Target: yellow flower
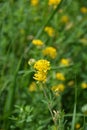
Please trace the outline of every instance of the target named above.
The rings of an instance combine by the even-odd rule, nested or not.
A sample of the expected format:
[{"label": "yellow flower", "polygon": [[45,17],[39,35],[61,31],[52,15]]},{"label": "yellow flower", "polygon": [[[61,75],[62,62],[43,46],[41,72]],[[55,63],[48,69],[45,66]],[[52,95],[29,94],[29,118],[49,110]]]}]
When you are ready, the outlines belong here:
[{"label": "yellow flower", "polygon": [[65,88],[64,84],[59,84],[58,86],[58,90],[61,92],[63,92]]},{"label": "yellow flower", "polygon": [[61,0],[49,0],[48,5],[56,5],[60,4]]},{"label": "yellow flower", "polygon": [[54,35],[54,31],[55,32],[53,28],[48,26],[46,27],[45,27],[44,31],[51,37],[55,36]]},{"label": "yellow flower", "polygon": [[65,88],[64,84],[60,83],[62,84],[59,84],[55,86],[52,87],[52,91],[54,91],[57,92],[55,91],[62,92],[63,92]]},{"label": "yellow flower", "polygon": [[61,17],[61,22],[63,23],[67,23],[69,21],[69,17],[66,15],[65,15]]},{"label": "yellow flower", "polygon": [[37,39],[34,39],[32,42],[34,45],[41,46],[44,44],[41,40]]},{"label": "yellow flower", "polygon": [[64,75],[61,73],[56,73],[56,77],[59,81],[60,80],[64,81],[65,79]]},{"label": "yellow flower", "polygon": [[29,91],[32,92],[37,90],[36,87],[36,86],[35,82],[32,82],[29,87]]},{"label": "yellow flower", "polygon": [[37,0],[31,0],[31,5],[36,6],[38,5],[39,1]]},{"label": "yellow flower", "polygon": [[34,65],[34,69],[38,70],[39,71],[47,72],[47,70],[50,70],[50,62],[46,60],[41,59],[41,60],[36,61]]},{"label": "yellow flower", "polygon": [[34,65],[34,69],[36,69],[36,73],[35,73],[33,78],[38,81],[40,81],[45,82],[46,80],[47,74],[47,70],[50,70],[50,62],[46,60],[42,60],[44,59],[36,61]]},{"label": "yellow flower", "polygon": [[78,123],[77,123],[75,127],[77,129],[79,129],[81,125]]},{"label": "yellow flower", "polygon": [[69,66],[70,62],[70,60],[65,58],[63,58],[62,60],[61,58],[60,64],[62,65]]},{"label": "yellow flower", "polygon": [[51,47],[47,47],[47,48],[43,50],[43,54],[46,56],[50,56],[53,60],[56,56],[57,54],[57,52],[55,48],[50,46]]},{"label": "yellow flower", "polygon": [[39,71],[37,71],[34,75],[34,77],[33,78],[38,81],[46,82],[46,80],[47,72]]},{"label": "yellow flower", "polygon": [[82,88],[85,89],[87,88],[87,83],[83,82],[81,85]]},{"label": "yellow flower", "polygon": [[80,10],[81,12],[85,14],[86,12],[87,14],[87,7],[82,7]]}]

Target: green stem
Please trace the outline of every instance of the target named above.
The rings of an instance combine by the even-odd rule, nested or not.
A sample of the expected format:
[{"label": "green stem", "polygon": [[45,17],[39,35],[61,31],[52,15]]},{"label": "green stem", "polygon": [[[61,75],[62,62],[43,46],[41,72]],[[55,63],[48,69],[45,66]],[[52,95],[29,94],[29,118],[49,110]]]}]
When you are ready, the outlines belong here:
[{"label": "green stem", "polygon": [[53,120],[54,122],[54,116],[52,111],[51,108],[49,100],[47,96],[47,94],[44,88],[43,87],[43,92],[45,97],[48,104],[47,103],[48,107],[48,108],[51,114]]},{"label": "green stem", "polygon": [[46,99],[49,111],[51,115],[53,121],[56,128],[57,130],[58,128],[58,127],[56,119],[54,119],[54,114],[53,114],[51,106],[46,92],[45,87],[46,86],[43,87],[42,85],[44,95]]},{"label": "green stem", "polygon": [[[78,113],[75,115],[78,117],[87,117],[87,115],[84,116],[84,114]],[[72,117],[74,115],[71,113],[69,114],[64,115],[64,117]]]},{"label": "green stem", "polygon": [[75,84],[76,82],[75,89],[75,100],[73,113],[72,123],[71,130],[74,130],[75,126],[76,111],[77,101],[77,86],[76,77],[76,73],[75,75]]}]

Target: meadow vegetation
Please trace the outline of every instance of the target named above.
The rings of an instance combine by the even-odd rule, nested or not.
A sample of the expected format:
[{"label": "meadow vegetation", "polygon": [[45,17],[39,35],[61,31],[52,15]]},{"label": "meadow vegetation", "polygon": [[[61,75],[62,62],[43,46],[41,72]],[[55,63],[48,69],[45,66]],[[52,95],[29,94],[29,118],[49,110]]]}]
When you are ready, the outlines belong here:
[{"label": "meadow vegetation", "polygon": [[87,130],[87,1],[85,0],[0,0],[0,130]]}]

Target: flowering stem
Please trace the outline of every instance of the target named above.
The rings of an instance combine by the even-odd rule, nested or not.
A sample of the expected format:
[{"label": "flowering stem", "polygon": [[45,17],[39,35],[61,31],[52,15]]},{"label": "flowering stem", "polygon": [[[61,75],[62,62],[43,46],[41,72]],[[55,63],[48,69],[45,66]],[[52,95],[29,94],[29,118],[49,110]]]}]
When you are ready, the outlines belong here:
[{"label": "flowering stem", "polygon": [[57,122],[57,121],[54,117],[54,115],[52,111],[50,103],[46,92],[44,88],[42,87],[43,88],[43,92],[45,97],[47,101],[48,108],[51,114],[53,122],[54,122],[56,129],[58,129]]}]

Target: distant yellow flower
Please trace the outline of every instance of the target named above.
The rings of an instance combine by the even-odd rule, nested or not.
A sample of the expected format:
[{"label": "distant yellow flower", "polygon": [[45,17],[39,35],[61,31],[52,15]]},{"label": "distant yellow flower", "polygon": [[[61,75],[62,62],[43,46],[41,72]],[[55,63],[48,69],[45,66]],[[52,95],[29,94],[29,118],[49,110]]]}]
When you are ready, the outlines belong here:
[{"label": "distant yellow flower", "polygon": [[56,5],[60,4],[61,0],[49,0],[48,5]]},{"label": "distant yellow flower", "polygon": [[87,14],[87,7],[81,7],[80,11],[85,14],[86,12]]},{"label": "distant yellow flower", "polygon": [[65,88],[64,84],[59,84],[58,86],[58,90],[61,92],[63,92]]},{"label": "distant yellow flower", "polygon": [[81,125],[78,123],[77,123],[75,127],[77,129],[79,129]]},{"label": "distant yellow flower", "polygon": [[62,65],[69,66],[70,62],[70,60],[65,58],[63,58],[62,60],[61,58],[60,64]]},{"label": "distant yellow flower", "polygon": [[55,32],[53,28],[48,26],[46,27],[45,27],[44,31],[51,37],[55,36],[54,35],[54,31]]},{"label": "distant yellow flower", "polygon": [[37,39],[34,39],[32,42],[34,45],[41,46],[44,44],[41,40]]},{"label": "distant yellow flower", "polygon": [[36,73],[35,73],[33,78],[38,81],[40,81],[45,82],[46,80],[47,75],[47,71],[50,70],[50,62],[46,60],[42,60],[44,59],[36,61],[34,65],[34,69],[36,69]]},{"label": "distant yellow flower", "polygon": [[29,91],[32,92],[37,90],[36,87],[36,86],[35,82],[32,82],[29,87]]},{"label": "distant yellow flower", "polygon": [[64,75],[62,74],[64,73],[56,73],[56,77],[59,81],[60,80],[64,81],[65,79]]},{"label": "distant yellow flower", "polygon": [[50,46],[51,47],[48,47],[43,50],[43,54],[46,56],[48,56],[52,58],[53,59],[57,56],[57,52],[55,48]]},{"label": "distant yellow flower", "polygon": [[81,85],[82,88],[85,89],[87,88],[87,83],[83,82]]},{"label": "distant yellow flower", "polygon": [[39,71],[47,72],[47,70],[50,70],[50,62],[46,60],[41,59],[41,60],[36,61],[34,65],[34,69],[38,70]]},{"label": "distant yellow flower", "polygon": [[62,84],[59,84],[55,86],[52,87],[52,91],[57,92],[58,91],[59,92],[63,92],[65,88],[64,84],[60,83]]},{"label": "distant yellow flower", "polygon": [[63,23],[67,23],[69,21],[69,17],[66,15],[65,15],[61,17],[61,22]]},{"label": "distant yellow flower", "polygon": [[40,0],[31,0],[31,5],[36,6],[38,5],[39,1]]}]

